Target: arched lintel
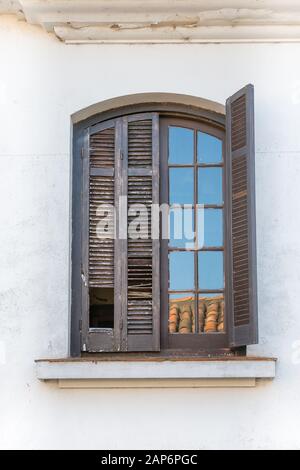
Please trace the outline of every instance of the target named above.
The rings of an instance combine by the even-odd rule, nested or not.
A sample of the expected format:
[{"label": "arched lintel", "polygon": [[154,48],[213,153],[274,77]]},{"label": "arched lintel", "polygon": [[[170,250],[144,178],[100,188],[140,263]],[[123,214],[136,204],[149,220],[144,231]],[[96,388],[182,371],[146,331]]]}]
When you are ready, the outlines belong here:
[{"label": "arched lintel", "polygon": [[201,118],[219,125],[224,126],[225,122],[225,106],[219,103],[206,99],[189,95],[170,93],[155,93],[141,93],[122,96],[106,100],[92,105],[72,114],[71,119],[73,125],[78,125],[86,127],[94,124],[100,121],[110,119],[122,115],[140,112],[155,111],[160,112],[185,114],[192,117]]}]

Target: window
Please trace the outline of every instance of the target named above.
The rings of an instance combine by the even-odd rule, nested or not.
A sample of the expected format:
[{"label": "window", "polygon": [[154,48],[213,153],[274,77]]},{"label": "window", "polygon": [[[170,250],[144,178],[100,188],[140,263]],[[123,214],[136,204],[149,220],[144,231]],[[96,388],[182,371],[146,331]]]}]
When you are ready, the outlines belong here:
[{"label": "window", "polygon": [[175,109],[165,105],[123,109],[110,115],[95,116],[92,120],[81,123],[74,129],[73,189],[72,289],[72,355],[78,355],[82,352],[118,352],[143,351],[208,354],[214,351],[225,352],[257,341],[255,251],[254,149],[253,126],[253,87],[249,85],[227,100],[226,119],[188,107]]},{"label": "window", "polygon": [[[193,343],[196,349],[212,346],[216,343],[217,347],[226,346],[228,340],[225,328],[225,300],[224,241],[225,237],[224,222],[224,206],[226,186],[224,182],[225,138],[225,131],[214,126],[191,120],[178,118],[161,118],[161,178],[163,182],[160,201],[170,206],[169,227],[170,237],[161,240],[162,280],[162,302],[164,306],[161,313],[168,312],[168,321],[165,317],[161,327],[163,332],[168,323],[168,331],[165,335],[167,349],[189,349]],[[223,333],[216,341],[211,335],[208,342],[203,336],[212,333]]]}]

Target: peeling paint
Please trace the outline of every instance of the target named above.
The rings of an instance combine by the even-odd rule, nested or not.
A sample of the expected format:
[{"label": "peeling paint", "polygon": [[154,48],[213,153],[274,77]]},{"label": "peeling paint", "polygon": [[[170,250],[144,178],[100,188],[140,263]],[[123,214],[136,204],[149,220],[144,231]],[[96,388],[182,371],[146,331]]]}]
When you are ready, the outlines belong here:
[{"label": "peeling paint", "polygon": [[300,3],[293,0],[285,1],[262,0],[255,3],[249,0],[221,1],[216,0],[197,2],[192,0],[171,2],[163,0],[159,3],[150,0],[142,3],[137,0],[127,0],[121,3],[112,1],[108,5],[106,1],[88,2],[84,0],[77,0],[76,5],[72,2],[56,1],[31,0],[9,1],[0,0],[0,12],[17,12],[22,8],[28,23],[39,24],[49,32],[54,32],[61,41],[71,42],[119,42],[147,42],[151,41],[156,42],[180,41],[189,42],[234,41],[238,42],[262,40],[278,41],[300,40]]}]

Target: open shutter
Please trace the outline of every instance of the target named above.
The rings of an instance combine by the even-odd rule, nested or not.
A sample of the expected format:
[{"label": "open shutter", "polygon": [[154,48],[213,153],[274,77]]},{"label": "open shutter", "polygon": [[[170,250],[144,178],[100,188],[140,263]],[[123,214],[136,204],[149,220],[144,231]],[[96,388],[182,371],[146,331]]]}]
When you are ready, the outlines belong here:
[{"label": "open shutter", "polygon": [[[159,258],[159,238],[152,239],[152,223],[154,215],[151,210],[153,204],[159,204],[159,122],[157,113],[150,113],[131,116],[124,118],[123,135],[124,146],[123,171],[123,182],[127,188],[128,207],[126,261],[125,272],[123,276],[124,285],[123,312],[122,349],[130,351],[158,351],[160,347],[160,286],[159,275],[160,271]],[[141,223],[140,228],[140,238],[137,239],[135,229],[137,215]],[[143,205],[148,213],[138,211],[139,205]],[[138,212],[132,212],[134,206]]]},{"label": "open shutter", "polygon": [[228,250],[230,263],[228,288],[229,296],[229,307],[228,312],[229,324],[230,346],[235,347],[256,344],[258,340],[257,317],[256,258],[255,200],[255,158],[254,135],[254,90],[252,85],[248,85],[227,99],[226,105],[226,128],[227,150],[227,183],[229,187],[227,204],[228,212]]}]

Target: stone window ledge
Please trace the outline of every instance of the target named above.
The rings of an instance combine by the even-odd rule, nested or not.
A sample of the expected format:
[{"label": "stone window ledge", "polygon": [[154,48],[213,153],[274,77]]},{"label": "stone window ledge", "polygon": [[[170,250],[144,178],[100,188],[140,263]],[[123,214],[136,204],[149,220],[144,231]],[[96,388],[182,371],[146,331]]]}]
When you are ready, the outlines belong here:
[{"label": "stone window ledge", "polygon": [[272,358],[244,357],[212,359],[204,358],[147,358],[124,360],[116,358],[112,360],[107,358],[102,359],[96,358],[84,358],[48,359],[36,361],[36,370],[38,379],[45,381],[57,381],[60,388],[162,388],[227,387],[254,387],[259,379],[274,379],[275,373],[276,359]]}]

